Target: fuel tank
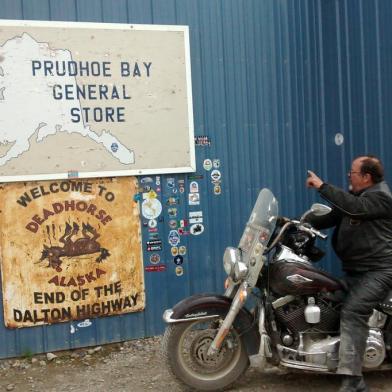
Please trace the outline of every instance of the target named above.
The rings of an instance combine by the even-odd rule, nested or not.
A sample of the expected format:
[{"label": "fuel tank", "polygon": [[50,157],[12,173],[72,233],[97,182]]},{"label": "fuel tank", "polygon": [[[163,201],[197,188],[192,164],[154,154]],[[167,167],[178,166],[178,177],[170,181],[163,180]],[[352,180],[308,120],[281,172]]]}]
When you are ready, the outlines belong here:
[{"label": "fuel tank", "polygon": [[336,279],[327,273],[319,270],[311,264],[298,261],[294,261],[280,260],[270,265],[269,274],[270,288],[277,294],[282,296],[287,295],[306,295],[315,294],[319,292],[333,292],[339,290],[344,290],[342,284]]}]

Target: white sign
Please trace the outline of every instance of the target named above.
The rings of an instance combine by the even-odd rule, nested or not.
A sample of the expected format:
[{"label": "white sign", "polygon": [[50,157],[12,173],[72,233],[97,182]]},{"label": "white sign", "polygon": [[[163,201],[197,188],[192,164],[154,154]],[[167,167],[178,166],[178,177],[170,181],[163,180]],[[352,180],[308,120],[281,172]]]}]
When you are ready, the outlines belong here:
[{"label": "white sign", "polygon": [[158,173],[195,172],[195,162],[188,26],[137,25],[30,21],[1,21],[0,23],[0,181],[13,181],[84,177],[136,175]]}]

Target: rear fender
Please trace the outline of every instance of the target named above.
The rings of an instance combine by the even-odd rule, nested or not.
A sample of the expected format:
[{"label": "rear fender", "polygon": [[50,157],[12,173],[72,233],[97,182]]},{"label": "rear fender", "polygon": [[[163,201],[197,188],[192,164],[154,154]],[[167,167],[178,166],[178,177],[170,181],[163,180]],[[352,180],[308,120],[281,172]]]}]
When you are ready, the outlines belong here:
[{"label": "rear fender", "polygon": [[[171,309],[166,310],[163,316],[165,322],[170,324],[174,323],[187,322],[195,320],[206,320],[215,318],[219,316],[225,317],[229,310],[233,300],[222,295],[210,294],[198,294],[184,299],[178,303]],[[254,318],[247,309],[241,308],[233,324],[234,327],[240,335],[245,345],[248,355],[253,355],[258,353],[260,342],[260,335],[257,328],[257,323]]]}]

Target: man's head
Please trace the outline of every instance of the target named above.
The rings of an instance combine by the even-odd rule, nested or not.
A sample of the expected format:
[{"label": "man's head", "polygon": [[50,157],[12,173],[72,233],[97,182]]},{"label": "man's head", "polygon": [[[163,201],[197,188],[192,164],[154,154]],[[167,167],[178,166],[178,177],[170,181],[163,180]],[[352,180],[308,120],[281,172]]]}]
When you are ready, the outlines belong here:
[{"label": "man's head", "polygon": [[351,169],[348,174],[350,183],[350,190],[357,193],[374,185],[384,180],[384,171],[383,166],[379,158],[372,155],[368,155],[366,156],[361,156],[354,159],[351,166]]}]

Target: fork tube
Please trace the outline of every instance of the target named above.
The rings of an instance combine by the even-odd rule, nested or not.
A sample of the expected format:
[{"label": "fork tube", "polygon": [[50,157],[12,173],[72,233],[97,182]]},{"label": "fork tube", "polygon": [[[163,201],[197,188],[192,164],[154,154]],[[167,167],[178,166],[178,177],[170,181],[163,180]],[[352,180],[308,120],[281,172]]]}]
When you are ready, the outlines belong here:
[{"label": "fork tube", "polygon": [[222,323],[221,327],[219,328],[218,332],[210,346],[207,352],[207,356],[213,355],[218,352],[234,321],[238,313],[243,306],[246,300],[247,296],[247,290],[248,286],[246,282],[243,282],[240,286],[233,300],[229,311]]}]

